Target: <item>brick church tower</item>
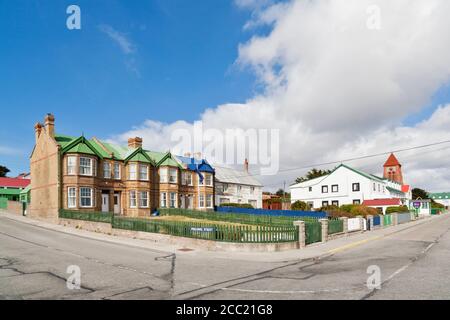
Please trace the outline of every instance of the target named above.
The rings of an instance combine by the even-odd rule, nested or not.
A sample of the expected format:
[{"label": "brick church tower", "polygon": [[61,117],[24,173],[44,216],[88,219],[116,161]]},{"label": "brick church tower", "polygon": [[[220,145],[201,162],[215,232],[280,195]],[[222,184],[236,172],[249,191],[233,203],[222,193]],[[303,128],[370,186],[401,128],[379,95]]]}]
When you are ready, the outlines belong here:
[{"label": "brick church tower", "polygon": [[403,185],[403,178],[402,174],[401,165],[398,160],[392,152],[383,166],[384,168],[384,173],[383,177],[390,180],[397,182]]}]

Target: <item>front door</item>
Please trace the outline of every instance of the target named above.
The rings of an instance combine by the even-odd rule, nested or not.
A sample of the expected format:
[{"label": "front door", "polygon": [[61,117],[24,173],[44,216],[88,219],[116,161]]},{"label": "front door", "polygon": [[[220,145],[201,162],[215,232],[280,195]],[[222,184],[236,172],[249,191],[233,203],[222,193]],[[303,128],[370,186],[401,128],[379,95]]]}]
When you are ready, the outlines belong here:
[{"label": "front door", "polygon": [[120,194],[114,194],[114,212],[115,214],[119,214],[121,213],[120,202]]},{"label": "front door", "polygon": [[102,212],[109,212],[109,194],[102,194]]}]

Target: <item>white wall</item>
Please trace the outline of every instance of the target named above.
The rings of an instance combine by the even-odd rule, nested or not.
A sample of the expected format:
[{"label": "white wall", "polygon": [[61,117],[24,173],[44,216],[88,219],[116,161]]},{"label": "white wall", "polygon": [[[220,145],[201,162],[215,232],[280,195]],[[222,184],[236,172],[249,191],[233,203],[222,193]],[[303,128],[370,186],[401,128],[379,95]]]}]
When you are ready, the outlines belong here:
[{"label": "white wall", "polygon": [[[262,187],[255,186],[253,193],[251,190],[252,186],[244,185],[240,185],[228,183],[228,189],[224,192],[222,192],[222,188],[223,184],[216,181],[215,187],[216,197],[216,205],[220,206],[221,200],[227,200],[224,202],[239,203],[245,204],[253,202],[251,201],[256,201],[256,208],[262,208]],[[239,192],[238,186],[242,187]]]},{"label": "white wall", "polygon": [[[340,167],[330,175],[318,178],[294,185],[290,187],[292,203],[298,200],[313,203],[314,208],[318,208],[322,207],[322,202],[327,201],[330,206],[333,201],[338,201],[339,206],[345,204],[353,204],[353,200],[359,200],[361,204],[365,200],[391,198],[391,196],[386,188],[386,183],[383,181],[377,182],[363,176],[345,167]],[[360,183],[360,191],[353,191],[352,187],[353,183]],[[332,192],[332,185],[338,185],[338,192]],[[328,193],[322,193],[322,186],[328,186]],[[375,183],[375,191],[373,188],[373,183]],[[309,191],[309,187],[312,187],[312,191]]]}]

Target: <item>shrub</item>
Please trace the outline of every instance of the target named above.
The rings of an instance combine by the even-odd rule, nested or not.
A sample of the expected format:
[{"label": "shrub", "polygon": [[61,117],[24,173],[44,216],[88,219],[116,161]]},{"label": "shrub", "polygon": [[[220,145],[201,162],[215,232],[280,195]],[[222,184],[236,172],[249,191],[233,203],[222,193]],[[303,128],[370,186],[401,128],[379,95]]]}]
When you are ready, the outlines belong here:
[{"label": "shrub", "polygon": [[439,203],[435,202],[431,202],[431,208],[436,209],[445,209],[445,206]]},{"label": "shrub", "polygon": [[343,217],[347,217],[350,218],[354,216],[352,214],[348,212],[343,210],[337,209],[338,210],[333,210],[327,211],[327,213],[328,217],[335,218]]},{"label": "shrub", "polygon": [[243,208],[254,209],[252,205],[247,203],[224,203],[219,206],[221,207],[232,207]]},{"label": "shrub", "polygon": [[368,215],[379,215],[380,213],[377,209],[369,207],[362,205],[354,205],[350,212],[352,216],[361,216],[365,217]]},{"label": "shrub", "polygon": [[403,212],[409,212],[409,210],[407,206],[391,206],[386,209],[386,214],[398,213]]},{"label": "shrub", "polygon": [[346,205],[342,205],[340,206],[340,210],[350,213],[351,213],[352,208],[353,208],[357,205],[352,204],[348,204]]},{"label": "shrub", "polygon": [[304,211],[308,211],[310,210],[310,206],[306,203],[302,201],[295,201],[291,206],[291,210]]}]

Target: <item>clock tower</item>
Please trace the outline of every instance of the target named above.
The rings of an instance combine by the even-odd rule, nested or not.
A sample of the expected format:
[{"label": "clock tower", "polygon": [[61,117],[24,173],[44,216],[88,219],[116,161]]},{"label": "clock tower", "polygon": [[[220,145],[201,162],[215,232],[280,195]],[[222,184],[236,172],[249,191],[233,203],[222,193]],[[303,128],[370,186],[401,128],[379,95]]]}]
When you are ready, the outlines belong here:
[{"label": "clock tower", "polygon": [[390,180],[397,182],[403,185],[403,178],[402,174],[401,165],[398,160],[392,152],[383,166],[384,168],[384,173],[383,177]]}]

